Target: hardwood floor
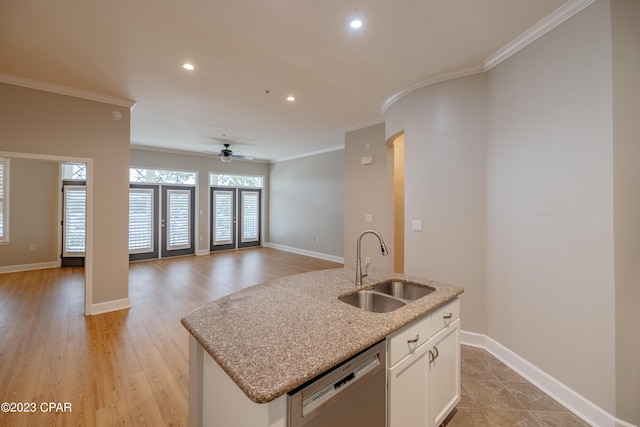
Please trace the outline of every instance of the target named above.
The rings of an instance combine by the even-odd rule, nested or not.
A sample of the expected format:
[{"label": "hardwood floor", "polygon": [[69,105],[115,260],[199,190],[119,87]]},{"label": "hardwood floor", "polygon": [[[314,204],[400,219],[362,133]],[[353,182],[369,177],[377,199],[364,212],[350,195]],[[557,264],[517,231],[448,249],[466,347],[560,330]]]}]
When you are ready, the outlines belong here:
[{"label": "hardwood floor", "polygon": [[[186,426],[188,418],[188,333],[179,322],[182,316],[209,301],[249,286],[286,275],[342,266],[334,263],[266,248],[219,253],[207,256],[168,259],[130,264],[129,280],[131,309],[87,317],[83,316],[84,294],[84,271],[76,268],[49,269],[29,272],[0,274],[0,403],[13,402],[18,413],[0,411],[0,426]],[[462,401],[446,422],[446,426],[587,426],[585,423],[483,350],[462,346]]]},{"label": "hardwood floor", "polygon": [[36,410],[28,413],[0,412],[0,426],[182,426],[187,424],[188,374],[188,333],[179,322],[183,315],[209,301],[248,286],[286,275],[341,266],[335,263],[266,248],[219,253],[207,256],[168,259],[131,264],[129,278],[131,309],[87,317],[83,315],[84,293],[84,272],[76,267],[0,274],[0,402],[13,402],[16,410]]}]

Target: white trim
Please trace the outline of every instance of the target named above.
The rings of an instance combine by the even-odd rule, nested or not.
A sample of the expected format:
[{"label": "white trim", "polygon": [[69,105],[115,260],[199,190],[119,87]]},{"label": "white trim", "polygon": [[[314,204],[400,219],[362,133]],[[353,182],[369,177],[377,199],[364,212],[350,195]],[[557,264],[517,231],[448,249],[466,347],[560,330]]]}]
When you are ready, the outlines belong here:
[{"label": "white trim", "polygon": [[96,315],[119,310],[128,309],[131,307],[129,298],[123,298],[125,299],[114,300],[101,303],[92,304],[87,315]]},{"label": "white trim", "polygon": [[539,38],[575,15],[585,8],[592,4],[596,0],[570,0],[503,47],[488,57],[478,66],[466,69],[446,72],[412,84],[393,93],[384,101],[381,107],[382,114],[385,114],[387,109],[397,100],[414,91],[434,84],[453,79],[486,72],[518,52]]},{"label": "white trim", "polygon": [[132,109],[136,105],[136,101],[129,99],[110,96],[73,88],[54,84],[25,78],[18,76],[8,74],[0,73],[0,83],[5,83],[44,91],[83,99],[100,102]]},{"label": "white trim", "polygon": [[199,249],[195,251],[195,255],[198,256],[203,256],[211,254],[211,251],[208,249]]},{"label": "white trim", "polygon": [[484,70],[487,71],[499,64],[558,26],[591,4],[596,0],[571,0],[563,5],[502,48],[484,60],[483,65]]},{"label": "white trim", "polygon": [[60,261],[51,261],[49,262],[43,262],[37,263],[16,265],[10,266],[0,266],[0,273],[8,273],[28,271],[44,269],[53,268],[60,268]]},{"label": "white trim", "polygon": [[323,154],[335,151],[344,150],[345,148],[344,143],[343,145],[339,145],[315,151],[292,156],[274,160],[271,160],[270,163],[275,163],[292,160]]},{"label": "white trim", "polygon": [[289,252],[307,256],[325,260],[334,262],[344,264],[344,258],[327,254],[311,251],[306,250],[273,243],[266,243],[262,246]]},{"label": "white trim", "polygon": [[381,107],[382,114],[385,114],[387,109],[395,102],[399,99],[410,93],[422,88],[446,81],[458,78],[465,77],[485,72],[485,69],[481,66],[477,66],[475,67],[442,73],[424,80],[418,81],[395,92],[387,98],[386,98]]},{"label": "white trim", "polygon": [[591,425],[602,427],[636,427],[631,424],[617,418],[531,363],[498,342],[486,335],[461,330],[460,337],[461,343],[467,345],[484,349],[500,360],[530,382],[571,411],[576,415]]}]

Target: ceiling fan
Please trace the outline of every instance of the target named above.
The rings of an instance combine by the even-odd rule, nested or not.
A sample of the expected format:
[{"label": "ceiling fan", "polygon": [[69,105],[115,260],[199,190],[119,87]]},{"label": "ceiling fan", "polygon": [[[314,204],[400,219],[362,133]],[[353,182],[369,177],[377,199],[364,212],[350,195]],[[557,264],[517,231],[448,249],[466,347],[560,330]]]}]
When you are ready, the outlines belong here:
[{"label": "ceiling fan", "polygon": [[218,153],[214,153],[214,155],[219,156],[222,162],[227,163],[231,162],[233,158],[248,160],[253,160],[253,157],[241,155],[240,153],[235,153],[229,148],[230,144],[224,142],[224,148]]}]

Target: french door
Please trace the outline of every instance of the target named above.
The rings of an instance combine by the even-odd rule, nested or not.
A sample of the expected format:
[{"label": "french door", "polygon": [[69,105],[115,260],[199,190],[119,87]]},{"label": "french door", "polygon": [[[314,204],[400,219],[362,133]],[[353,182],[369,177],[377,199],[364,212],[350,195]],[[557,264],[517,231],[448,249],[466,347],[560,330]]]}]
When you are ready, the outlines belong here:
[{"label": "french door", "polygon": [[85,258],[86,248],[86,190],[85,181],[63,181],[62,193],[63,197],[62,236],[61,267],[83,267]]},{"label": "french door", "polygon": [[214,251],[257,246],[261,244],[260,236],[261,230],[261,189],[245,189],[225,187],[211,187],[211,210],[211,222],[210,226],[211,232],[210,240],[211,244],[210,250]]},{"label": "french door", "polygon": [[194,236],[195,204],[195,187],[146,184],[130,184],[129,217],[129,260],[133,261],[163,257],[193,254],[195,250]]},{"label": "french door", "polygon": [[173,186],[162,185],[162,210],[161,221],[162,257],[194,254],[195,250],[194,238],[195,192],[195,187]]}]

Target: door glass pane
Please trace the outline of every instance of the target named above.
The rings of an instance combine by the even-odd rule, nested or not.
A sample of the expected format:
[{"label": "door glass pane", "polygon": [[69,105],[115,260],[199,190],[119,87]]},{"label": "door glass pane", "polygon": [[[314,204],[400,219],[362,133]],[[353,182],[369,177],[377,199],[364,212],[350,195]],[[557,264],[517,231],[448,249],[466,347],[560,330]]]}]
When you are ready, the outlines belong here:
[{"label": "door glass pane", "polygon": [[153,189],[130,189],[129,202],[129,253],[143,253],[152,252],[154,247],[153,212]]},{"label": "door glass pane", "polygon": [[64,241],[63,256],[83,256],[85,252],[86,230],[86,190],[84,186],[64,186],[64,214],[63,225]]},{"label": "door glass pane", "polygon": [[227,244],[232,243],[233,229],[233,193],[230,191],[214,191],[214,241],[213,245]]},{"label": "door glass pane", "polygon": [[172,250],[189,248],[191,246],[190,235],[190,221],[191,215],[190,211],[191,203],[191,192],[188,190],[167,190],[167,232],[168,240],[167,249]]},{"label": "door glass pane", "polygon": [[258,210],[259,208],[259,193],[255,192],[250,192],[244,191],[242,194],[242,232],[241,241],[246,242],[257,241],[259,236],[258,234],[259,214]]}]

